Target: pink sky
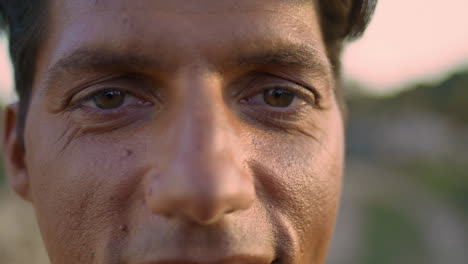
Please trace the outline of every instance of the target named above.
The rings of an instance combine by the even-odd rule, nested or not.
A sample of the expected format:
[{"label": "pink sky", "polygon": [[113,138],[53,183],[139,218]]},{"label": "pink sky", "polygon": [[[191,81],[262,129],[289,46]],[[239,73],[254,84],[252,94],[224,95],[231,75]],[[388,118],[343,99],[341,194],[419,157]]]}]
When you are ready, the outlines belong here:
[{"label": "pink sky", "polygon": [[[356,80],[365,85],[371,90],[378,93],[392,92],[406,83],[417,80],[440,78],[449,71],[462,64],[468,65],[468,0],[379,0],[375,16],[364,37],[348,46],[344,53],[343,61],[344,71],[349,79]],[[0,38],[0,97],[12,98],[12,85],[10,64],[7,60],[5,40]]]},{"label": "pink sky", "polygon": [[0,100],[3,100],[3,98],[12,98],[13,95],[12,90],[13,83],[12,80],[12,75],[11,66],[9,60],[8,62],[9,58],[7,55],[7,47],[5,39],[1,36],[0,37]]},{"label": "pink sky", "polygon": [[346,74],[349,78],[363,83],[376,92],[390,92],[408,82],[430,78],[440,78],[449,71],[462,64],[468,66],[468,0],[379,0],[374,18],[363,38],[349,45],[344,54],[344,65]]}]

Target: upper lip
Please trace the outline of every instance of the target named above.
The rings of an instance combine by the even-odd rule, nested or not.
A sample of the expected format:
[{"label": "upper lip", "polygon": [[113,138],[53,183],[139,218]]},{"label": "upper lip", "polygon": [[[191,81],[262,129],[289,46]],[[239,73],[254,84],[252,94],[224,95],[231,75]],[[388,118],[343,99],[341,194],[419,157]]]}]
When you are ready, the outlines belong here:
[{"label": "upper lip", "polygon": [[265,256],[243,255],[234,255],[223,258],[219,259],[186,259],[180,258],[166,259],[138,262],[138,264],[271,264],[275,259],[271,256]]}]

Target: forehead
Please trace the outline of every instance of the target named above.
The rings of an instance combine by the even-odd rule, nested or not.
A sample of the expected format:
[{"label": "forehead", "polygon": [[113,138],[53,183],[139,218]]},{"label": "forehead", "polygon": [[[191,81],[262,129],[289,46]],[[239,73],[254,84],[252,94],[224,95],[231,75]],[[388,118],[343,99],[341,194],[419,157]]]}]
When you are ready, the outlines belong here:
[{"label": "forehead", "polygon": [[185,13],[210,13],[227,12],[240,11],[265,10],[274,10],[279,7],[303,7],[306,5],[317,5],[317,0],[168,0],[106,0],[84,0],[80,1],[68,0],[50,0],[53,7],[65,8],[61,11],[67,10],[73,12],[80,10],[88,10],[121,9],[142,9],[147,11],[158,12]]},{"label": "forehead", "polygon": [[51,0],[49,8],[48,38],[38,61],[43,64],[38,76],[47,76],[46,72],[62,59],[74,51],[79,49],[106,50],[115,53],[131,53],[148,58],[162,64],[185,65],[202,60],[212,65],[223,64],[230,60],[235,59],[235,55],[241,53],[255,53],[262,49],[283,50],[289,46],[306,46],[315,51],[313,60],[328,66],[328,61],[323,44],[315,1],[297,0],[172,0],[83,0],[79,1],[69,0]]},{"label": "forehead", "polygon": [[[291,22],[300,20],[314,23],[316,1],[312,0],[173,0],[169,1],[165,0],[136,0],[132,1],[124,0],[84,0],[80,1],[68,0],[51,0],[50,10],[55,22],[62,24],[78,23],[84,19],[97,16],[103,18],[114,18],[118,22],[123,19],[133,18],[129,22],[137,23],[136,18],[140,18],[150,25],[159,26],[153,22],[160,22],[165,19],[171,18],[175,22],[182,22],[187,19],[193,22],[211,21],[216,20],[217,24],[210,24],[213,26],[227,24],[232,17],[237,18],[248,16],[258,16],[267,15],[281,17]],[[117,26],[120,24],[109,24],[106,26],[113,27]],[[242,20],[238,20],[236,24],[243,25]]]},{"label": "forehead", "polygon": [[159,43],[174,41],[177,36],[177,43],[182,44],[188,42],[192,45],[198,41],[206,39],[210,41],[218,37],[218,43],[228,40],[233,41],[228,37],[241,38],[246,38],[264,35],[273,38],[277,36],[310,40],[320,40],[321,36],[315,6],[315,1],[295,0],[179,0],[137,0],[133,1],[123,0],[51,0],[49,22],[51,38],[64,38],[76,42],[82,39],[91,38],[108,42],[130,40],[141,43],[155,40]]}]

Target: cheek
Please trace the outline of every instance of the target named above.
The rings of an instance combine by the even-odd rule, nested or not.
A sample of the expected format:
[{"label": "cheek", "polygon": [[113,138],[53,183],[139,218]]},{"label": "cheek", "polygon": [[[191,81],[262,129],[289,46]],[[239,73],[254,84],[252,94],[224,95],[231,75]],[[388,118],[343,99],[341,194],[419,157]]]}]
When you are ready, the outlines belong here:
[{"label": "cheek", "polygon": [[[144,145],[131,142],[136,140],[130,137],[114,143],[97,141],[85,136],[70,140],[65,148],[56,141],[61,133],[54,134],[54,129],[38,126],[37,136],[44,140],[35,140],[31,134],[26,141],[26,148],[35,150],[27,153],[26,159],[31,181],[31,190],[40,228],[47,248],[51,257],[57,263],[65,263],[70,256],[90,257],[83,262],[89,262],[94,256],[93,249],[98,241],[105,240],[104,236],[118,229],[122,224],[118,219],[124,219],[125,210],[123,201],[140,198],[138,185],[140,181],[140,176],[145,174],[145,168],[138,162],[145,151]],[[40,135],[49,135],[44,138]]]},{"label": "cheek", "polygon": [[343,166],[343,158],[344,146],[342,122],[338,114],[332,114],[319,125],[320,130],[315,133],[317,140],[303,136],[286,135],[265,137],[262,144],[257,144],[256,164],[261,164],[269,172],[264,173],[257,171],[266,196],[265,203],[274,203],[271,207],[278,211],[294,231],[291,235],[304,252],[308,252],[312,256],[320,258],[324,256],[334,225],[341,188],[341,181]]},{"label": "cheek", "polygon": [[[285,147],[280,144],[260,151],[264,165],[268,163],[273,175],[278,175],[275,179],[275,193],[270,195],[277,196],[271,201],[279,201],[278,205],[283,208],[287,213],[298,218],[302,222],[306,219],[323,218],[326,216],[325,211],[331,212],[335,210],[337,200],[338,200],[341,188],[341,180],[343,164],[343,149],[340,137],[335,137],[332,142],[327,141],[319,142],[302,142],[298,144],[292,142],[286,143],[287,147]],[[325,137],[332,137],[330,134]],[[266,155],[264,153],[274,153]]]}]

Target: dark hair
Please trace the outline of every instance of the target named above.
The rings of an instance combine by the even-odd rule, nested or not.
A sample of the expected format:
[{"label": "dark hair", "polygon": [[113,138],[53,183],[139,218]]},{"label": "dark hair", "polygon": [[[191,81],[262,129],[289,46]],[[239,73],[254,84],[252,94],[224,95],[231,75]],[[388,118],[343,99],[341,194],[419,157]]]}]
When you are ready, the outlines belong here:
[{"label": "dark hair", "polygon": [[14,71],[15,84],[15,88],[19,98],[18,138],[21,145],[23,144],[23,132],[30,99],[34,74],[37,51],[41,42],[41,38],[45,30],[44,15],[46,11],[46,1],[42,0],[0,0],[0,29],[6,30],[9,35],[9,49]]},{"label": "dark hair", "polygon": [[[19,99],[19,105],[18,134],[21,144],[25,120],[28,109],[34,75],[37,52],[46,28],[47,0],[0,0],[0,29],[5,29],[9,35],[9,44],[12,63],[14,68],[15,84]],[[335,79],[340,80],[340,55],[344,41],[359,37],[364,31],[375,8],[377,0],[318,0],[322,30],[324,39],[327,49],[327,54],[334,68]]]}]

